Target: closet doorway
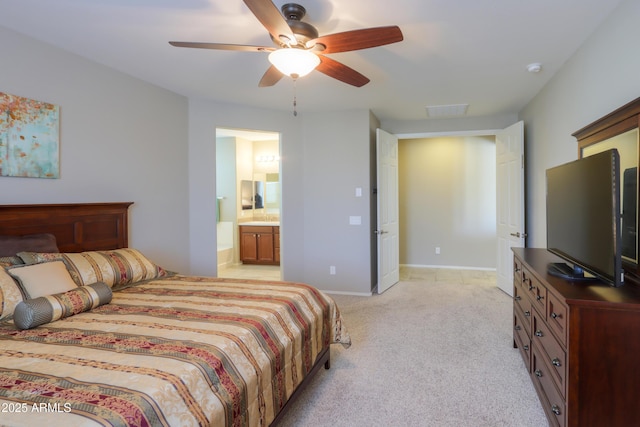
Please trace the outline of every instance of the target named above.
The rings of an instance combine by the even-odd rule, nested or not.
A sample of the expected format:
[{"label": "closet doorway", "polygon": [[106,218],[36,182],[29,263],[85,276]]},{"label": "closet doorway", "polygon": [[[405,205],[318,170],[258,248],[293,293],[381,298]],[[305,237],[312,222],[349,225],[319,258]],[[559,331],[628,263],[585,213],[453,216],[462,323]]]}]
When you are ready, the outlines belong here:
[{"label": "closet doorway", "polygon": [[218,277],[276,280],[281,280],[280,262],[281,258],[279,238],[282,227],[281,220],[281,193],[280,136],[278,132],[217,127],[216,132],[216,201]]}]

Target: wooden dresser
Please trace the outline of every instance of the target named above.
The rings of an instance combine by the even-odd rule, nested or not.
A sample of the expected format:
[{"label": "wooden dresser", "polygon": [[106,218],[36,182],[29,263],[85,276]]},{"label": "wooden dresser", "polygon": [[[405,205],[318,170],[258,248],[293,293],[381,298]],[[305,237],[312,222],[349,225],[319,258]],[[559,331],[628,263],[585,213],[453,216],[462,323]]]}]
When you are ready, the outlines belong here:
[{"label": "wooden dresser", "polygon": [[514,275],[513,344],[521,354],[551,426],[593,427],[640,426],[640,289],[629,285],[615,288],[601,281],[577,282],[568,281],[547,274],[547,264],[562,261],[545,249],[514,249]]}]

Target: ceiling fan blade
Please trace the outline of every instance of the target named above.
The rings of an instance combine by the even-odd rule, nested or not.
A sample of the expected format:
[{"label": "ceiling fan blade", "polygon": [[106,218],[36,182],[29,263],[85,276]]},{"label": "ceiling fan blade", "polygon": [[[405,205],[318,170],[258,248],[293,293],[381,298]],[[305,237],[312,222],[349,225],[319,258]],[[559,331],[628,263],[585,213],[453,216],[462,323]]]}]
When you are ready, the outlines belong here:
[{"label": "ceiling fan blade", "polygon": [[267,87],[275,85],[284,75],[274,66],[272,64],[267,70],[263,76],[259,83],[259,87]]},{"label": "ceiling fan blade", "polygon": [[205,49],[227,50],[238,51],[270,52],[276,50],[274,47],[245,45],[231,44],[211,43],[201,42],[186,42],[170,41],[169,44],[176,47],[198,48]]},{"label": "ceiling fan blade", "polygon": [[368,78],[344,64],[322,55],[318,55],[321,60],[320,64],[315,69],[330,77],[334,78],[348,84],[358,87],[364,86],[366,84],[370,81]]},{"label": "ceiling fan blade", "polygon": [[244,2],[247,6],[268,31],[276,41],[288,42],[281,37],[282,36],[286,37],[293,45],[297,43],[296,38],[283,16],[275,5],[271,0],[244,0]]},{"label": "ceiling fan blade", "polygon": [[398,26],[388,26],[386,27],[378,27],[348,31],[322,36],[307,42],[307,46],[311,47],[318,44],[325,46],[323,51],[321,47],[313,48],[324,54],[344,52],[375,47],[398,42],[403,40],[403,34]]}]

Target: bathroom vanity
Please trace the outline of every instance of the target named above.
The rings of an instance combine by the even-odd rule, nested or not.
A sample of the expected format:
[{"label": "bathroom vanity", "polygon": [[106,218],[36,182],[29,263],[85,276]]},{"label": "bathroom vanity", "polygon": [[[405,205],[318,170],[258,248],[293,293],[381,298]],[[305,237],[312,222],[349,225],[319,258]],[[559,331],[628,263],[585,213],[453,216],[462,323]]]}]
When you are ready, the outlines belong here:
[{"label": "bathroom vanity", "polygon": [[279,223],[269,222],[255,222],[244,223],[239,225],[240,247],[240,261],[244,264],[280,265],[280,240]]}]

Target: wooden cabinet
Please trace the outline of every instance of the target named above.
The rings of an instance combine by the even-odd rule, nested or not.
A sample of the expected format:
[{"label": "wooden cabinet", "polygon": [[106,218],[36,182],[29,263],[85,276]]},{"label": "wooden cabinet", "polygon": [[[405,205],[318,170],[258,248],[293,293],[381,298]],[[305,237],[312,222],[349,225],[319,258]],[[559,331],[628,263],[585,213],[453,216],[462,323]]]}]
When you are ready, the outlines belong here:
[{"label": "wooden cabinet", "polygon": [[280,263],[280,238],[279,227],[274,227],[274,259],[277,265],[281,264]]},{"label": "wooden cabinet", "polygon": [[640,406],[637,401],[640,394],[640,290],[634,286],[613,287],[600,281],[576,282],[568,281],[547,274],[547,264],[562,261],[544,249],[514,249],[513,345],[521,354],[551,426],[589,427],[640,426]]},{"label": "wooden cabinet", "polygon": [[280,261],[279,226],[254,226],[250,225],[244,226],[239,226],[240,242],[240,259],[243,263],[250,264],[264,264],[279,265]]}]

